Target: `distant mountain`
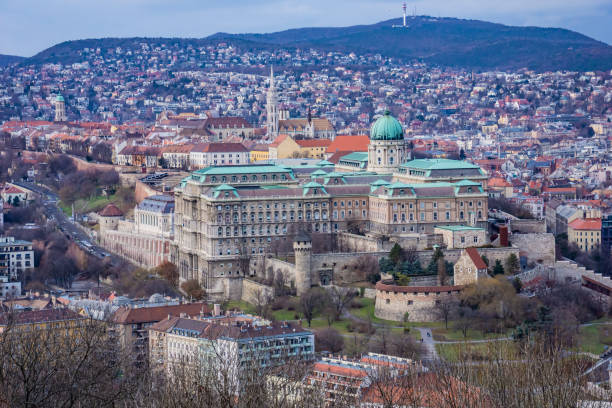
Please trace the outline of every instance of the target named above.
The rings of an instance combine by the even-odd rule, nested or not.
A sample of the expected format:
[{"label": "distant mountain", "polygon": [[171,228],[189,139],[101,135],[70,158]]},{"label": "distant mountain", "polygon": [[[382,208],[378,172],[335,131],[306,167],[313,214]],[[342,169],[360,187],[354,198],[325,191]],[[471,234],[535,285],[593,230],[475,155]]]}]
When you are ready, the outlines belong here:
[{"label": "distant mountain", "polygon": [[473,20],[420,16],[408,18],[408,28],[392,26],[401,24],[401,19],[388,20],[376,24],[334,28],[303,28],[265,34],[238,34],[218,33],[202,39],[176,39],[160,38],[80,40],[62,43],[48,49],[25,61],[27,63],[54,62],[72,62],[80,60],[77,51],[85,47],[109,47],[136,42],[164,43],[171,44],[183,42],[194,46],[222,42],[228,42],[242,49],[271,49],[276,47],[295,48],[312,48],[362,54],[378,53],[384,56],[400,58],[407,61],[416,60],[439,65],[479,70],[503,69],[508,70],[527,68],[539,71],[554,70],[612,70],[612,46],[569,30],[557,28],[518,27]]},{"label": "distant mountain", "polygon": [[26,59],[25,57],[9,55],[0,54],[0,67],[8,65],[14,63],[20,62]]}]

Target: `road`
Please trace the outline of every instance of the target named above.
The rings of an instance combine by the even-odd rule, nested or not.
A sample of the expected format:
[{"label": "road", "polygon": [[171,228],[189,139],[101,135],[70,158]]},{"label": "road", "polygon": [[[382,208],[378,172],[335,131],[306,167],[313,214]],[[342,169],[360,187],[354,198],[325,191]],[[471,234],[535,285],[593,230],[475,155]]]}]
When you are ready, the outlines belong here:
[{"label": "road", "polygon": [[14,182],[14,184],[26,188],[38,194],[42,198],[44,211],[47,218],[56,221],[59,229],[65,234],[67,238],[75,242],[85,251],[101,259],[108,257],[112,266],[116,266],[126,262],[124,259],[107,251],[93,242],[90,236],[71,221],[58,206],[59,198],[53,191],[46,187],[29,182]]}]

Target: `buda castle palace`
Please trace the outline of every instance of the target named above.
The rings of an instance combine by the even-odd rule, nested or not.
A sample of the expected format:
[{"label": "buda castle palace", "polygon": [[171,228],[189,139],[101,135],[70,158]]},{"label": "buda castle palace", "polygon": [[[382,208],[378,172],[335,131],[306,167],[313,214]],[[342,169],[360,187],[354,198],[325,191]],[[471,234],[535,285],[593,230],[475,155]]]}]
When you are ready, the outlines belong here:
[{"label": "buda castle palace", "polygon": [[[368,151],[348,154],[335,165],[325,160],[311,164],[288,165],[277,163],[208,167],[196,171],[184,179],[175,190],[175,233],[171,260],[178,266],[181,281],[197,279],[211,298],[239,298],[243,279],[252,276],[264,277],[265,258],[274,252],[290,250],[295,237],[307,234],[313,237],[313,245],[329,242],[331,253],[339,235],[351,233],[374,239],[390,240],[405,245],[425,246],[437,226],[465,226],[487,228],[487,174],[476,165],[463,161],[444,159],[411,159],[411,153],[401,124],[387,111],[371,125]],[[268,99],[277,103],[272,81]],[[272,131],[278,132],[277,120],[274,116]],[[276,115],[276,106],[267,108],[272,115]]]}]

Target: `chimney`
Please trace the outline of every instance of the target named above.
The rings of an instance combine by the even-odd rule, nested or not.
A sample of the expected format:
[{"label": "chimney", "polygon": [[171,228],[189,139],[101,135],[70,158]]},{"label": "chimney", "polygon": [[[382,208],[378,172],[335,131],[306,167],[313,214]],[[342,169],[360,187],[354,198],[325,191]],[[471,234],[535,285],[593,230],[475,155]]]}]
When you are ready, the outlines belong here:
[{"label": "chimney", "polygon": [[500,245],[501,247],[505,247],[509,246],[508,237],[508,226],[506,225],[501,225],[499,228],[499,235],[500,241],[499,239]]},{"label": "chimney", "polygon": [[221,314],[221,309],[220,304],[215,303],[213,307],[213,316],[220,316]]}]

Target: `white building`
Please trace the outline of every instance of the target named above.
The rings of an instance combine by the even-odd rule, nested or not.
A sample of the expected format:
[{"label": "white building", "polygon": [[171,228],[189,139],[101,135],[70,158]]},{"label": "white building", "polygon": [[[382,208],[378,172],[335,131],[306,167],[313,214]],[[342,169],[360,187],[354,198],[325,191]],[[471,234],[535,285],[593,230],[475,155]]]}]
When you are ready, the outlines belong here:
[{"label": "white building", "polygon": [[197,145],[191,150],[189,158],[192,169],[198,169],[206,167],[222,165],[241,165],[248,164],[250,155],[248,149],[240,143],[209,143]]},{"label": "white building", "polygon": [[24,272],[34,269],[34,253],[32,247],[32,243],[27,241],[17,240],[13,237],[0,237],[0,276],[7,276],[8,280],[15,281],[20,279]]}]

